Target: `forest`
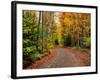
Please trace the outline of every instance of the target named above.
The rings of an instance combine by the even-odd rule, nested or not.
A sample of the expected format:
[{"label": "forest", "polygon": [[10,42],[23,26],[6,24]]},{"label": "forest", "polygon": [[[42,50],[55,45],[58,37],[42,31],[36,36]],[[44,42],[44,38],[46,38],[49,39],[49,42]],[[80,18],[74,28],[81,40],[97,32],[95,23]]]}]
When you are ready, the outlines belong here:
[{"label": "forest", "polygon": [[[22,14],[23,30],[23,69],[25,69],[31,65],[44,58],[49,55],[53,54],[53,50],[59,50],[64,48],[64,53],[62,50],[60,54],[65,53],[65,49],[71,48],[75,48],[79,50],[84,49],[90,51],[91,47],[91,14],[87,13],[83,13],[69,12],[64,12],[46,11],[41,11],[27,10],[23,10]],[[80,53],[81,55],[81,52]]]}]

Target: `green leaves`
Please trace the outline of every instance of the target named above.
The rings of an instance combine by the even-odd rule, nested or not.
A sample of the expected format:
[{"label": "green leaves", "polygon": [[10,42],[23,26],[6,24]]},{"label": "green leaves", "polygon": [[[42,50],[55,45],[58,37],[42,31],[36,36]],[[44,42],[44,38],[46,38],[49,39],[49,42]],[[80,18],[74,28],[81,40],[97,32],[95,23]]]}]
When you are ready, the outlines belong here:
[{"label": "green leaves", "polygon": [[30,55],[28,54],[32,51],[30,47],[25,47],[27,48],[23,48],[23,51],[25,55]]},{"label": "green leaves", "polygon": [[23,33],[26,34],[32,34],[31,28],[27,27],[23,29]]},{"label": "green leaves", "polygon": [[28,48],[28,46],[32,46],[32,41],[28,39],[24,39],[23,41],[23,45],[24,49],[27,45]]},{"label": "green leaves", "polygon": [[37,50],[34,55],[33,53],[31,56],[31,57],[33,61],[35,61],[42,58],[43,54],[40,54]]},{"label": "green leaves", "polygon": [[85,46],[86,44],[86,48],[90,48],[91,44],[91,40],[90,37],[86,37],[85,41],[86,40]]},{"label": "green leaves", "polygon": [[[37,23],[41,21],[38,21],[38,20],[36,15],[35,14],[37,13],[33,11],[24,10],[23,13],[23,59],[25,63],[27,60],[30,60],[34,62],[35,61],[41,58],[42,56],[43,55],[41,49],[42,51],[42,44],[40,44],[39,39],[41,40],[42,34],[41,35],[42,31],[42,28],[39,27],[43,27],[38,25],[41,23]],[[28,65],[26,64],[22,65],[24,66]],[[34,14],[35,16],[33,16],[33,12]]]}]

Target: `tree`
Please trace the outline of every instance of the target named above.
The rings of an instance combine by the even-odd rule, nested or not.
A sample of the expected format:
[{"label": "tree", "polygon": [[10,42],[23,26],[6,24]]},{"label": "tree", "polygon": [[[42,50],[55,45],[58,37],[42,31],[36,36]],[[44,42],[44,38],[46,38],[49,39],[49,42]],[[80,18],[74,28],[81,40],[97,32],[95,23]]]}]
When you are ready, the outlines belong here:
[{"label": "tree", "polygon": [[62,37],[64,40],[64,44],[67,44],[68,41],[66,41],[66,36],[67,38],[70,33],[71,37],[69,37],[73,39],[70,39],[71,41],[70,40],[71,44],[69,45],[74,46],[85,47],[86,45],[86,39],[85,39],[87,36],[87,34],[89,38],[90,36],[90,14],[84,13],[76,13],[66,12],[62,12],[64,13],[60,13],[60,18],[59,16],[60,22],[61,27],[62,25]]}]

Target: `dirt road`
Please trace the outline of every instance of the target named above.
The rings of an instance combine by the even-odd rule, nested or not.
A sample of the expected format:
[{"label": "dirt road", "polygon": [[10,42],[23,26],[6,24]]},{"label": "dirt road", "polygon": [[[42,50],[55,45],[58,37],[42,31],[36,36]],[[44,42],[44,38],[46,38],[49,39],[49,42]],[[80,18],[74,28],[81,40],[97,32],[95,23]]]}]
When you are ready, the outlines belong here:
[{"label": "dirt road", "polygon": [[74,67],[85,66],[89,66],[90,64],[90,51],[85,49],[81,49],[71,48],[63,48],[57,47],[52,51],[53,52],[42,59],[40,60],[35,63],[33,63],[29,68],[28,66],[28,70],[30,68],[52,68],[67,67]]}]

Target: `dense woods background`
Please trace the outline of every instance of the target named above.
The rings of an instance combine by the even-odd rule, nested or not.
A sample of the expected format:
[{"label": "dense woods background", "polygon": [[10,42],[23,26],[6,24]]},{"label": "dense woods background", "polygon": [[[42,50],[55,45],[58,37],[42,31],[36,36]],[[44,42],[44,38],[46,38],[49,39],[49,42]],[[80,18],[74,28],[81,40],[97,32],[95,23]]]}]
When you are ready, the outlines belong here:
[{"label": "dense woods background", "polygon": [[85,48],[90,49],[91,45],[91,34],[90,36],[91,31],[90,26],[91,18],[91,14],[87,13],[83,13],[67,12],[55,12],[39,11],[27,10],[23,10],[23,68],[25,68],[36,61],[42,58],[47,54],[51,53],[54,48],[58,46],[66,48],[66,47],[70,47]]}]

